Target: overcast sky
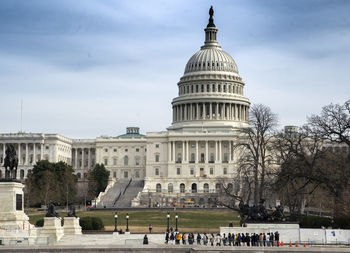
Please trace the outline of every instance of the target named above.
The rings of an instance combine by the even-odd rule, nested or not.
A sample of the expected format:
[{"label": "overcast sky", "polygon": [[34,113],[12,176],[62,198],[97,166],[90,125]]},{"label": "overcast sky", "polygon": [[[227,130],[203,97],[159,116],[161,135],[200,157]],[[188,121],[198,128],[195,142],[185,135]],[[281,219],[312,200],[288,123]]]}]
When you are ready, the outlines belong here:
[{"label": "overcast sky", "polygon": [[318,114],[323,106],[332,103],[343,103],[350,98],[350,1],[258,0],[213,1],[205,0],[148,1],[92,0],[76,1],[66,0],[0,0],[0,133],[18,132],[20,128],[20,106],[23,99],[23,132],[57,133],[73,138],[94,138],[101,135],[115,136],[124,133],[127,126],[139,126],[142,133],[165,130],[172,123],[171,100],[177,96],[177,83],[189,58],[198,50],[204,41],[204,29],[208,22],[208,8],[214,6],[214,21],[218,29],[218,41],[225,51],[232,55],[238,66],[239,72],[245,83],[245,94],[253,104],[262,103],[269,106],[279,117],[281,127],[285,125],[303,125],[310,114]]}]

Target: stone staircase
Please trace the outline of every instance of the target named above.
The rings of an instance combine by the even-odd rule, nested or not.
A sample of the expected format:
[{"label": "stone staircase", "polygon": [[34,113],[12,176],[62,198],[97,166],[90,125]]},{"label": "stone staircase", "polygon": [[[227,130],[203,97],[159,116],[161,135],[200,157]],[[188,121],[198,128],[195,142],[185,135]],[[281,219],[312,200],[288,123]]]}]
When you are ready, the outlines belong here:
[{"label": "stone staircase", "polygon": [[137,180],[133,179],[120,197],[115,203],[114,207],[119,208],[131,207],[131,202],[138,194],[138,193],[142,191],[144,186],[144,181],[142,180]]},{"label": "stone staircase", "polygon": [[143,188],[144,182],[143,180],[127,179],[119,179],[101,198],[97,206],[99,208],[113,208],[117,207],[118,208],[131,207],[131,201]]}]

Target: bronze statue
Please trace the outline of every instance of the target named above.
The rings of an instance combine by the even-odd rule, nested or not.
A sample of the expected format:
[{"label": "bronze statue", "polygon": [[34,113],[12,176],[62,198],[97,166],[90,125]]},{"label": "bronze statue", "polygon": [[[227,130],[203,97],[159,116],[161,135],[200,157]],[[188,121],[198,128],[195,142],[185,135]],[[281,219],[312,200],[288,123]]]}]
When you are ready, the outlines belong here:
[{"label": "bronze statue", "polygon": [[45,216],[46,217],[58,217],[58,218],[60,217],[58,213],[56,213],[54,204],[51,201],[48,206],[47,212]]},{"label": "bronze statue", "polygon": [[77,217],[75,212],[75,208],[74,205],[70,205],[69,208],[67,216],[70,217]]},{"label": "bronze statue", "polygon": [[6,144],[6,149],[5,153],[6,155],[4,161],[5,175],[5,179],[8,180],[15,180],[17,176],[18,159],[15,148],[13,144]]},{"label": "bronze statue", "polygon": [[213,19],[214,11],[212,5],[209,10],[209,15],[210,15],[209,19],[209,23],[208,23],[207,27],[215,27],[215,25],[213,21]]}]

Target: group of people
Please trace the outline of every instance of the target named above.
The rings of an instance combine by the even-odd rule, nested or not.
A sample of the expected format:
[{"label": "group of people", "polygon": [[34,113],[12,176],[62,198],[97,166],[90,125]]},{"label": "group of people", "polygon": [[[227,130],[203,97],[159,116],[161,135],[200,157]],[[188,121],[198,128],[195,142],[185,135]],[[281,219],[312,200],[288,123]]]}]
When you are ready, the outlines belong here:
[{"label": "group of people", "polygon": [[226,236],[225,232],[222,236],[219,233],[215,237],[213,233],[209,235],[205,233],[201,235],[201,234],[194,235],[192,232],[188,234],[184,233],[170,231],[166,233],[165,239],[165,243],[168,244],[177,245],[181,244],[186,245],[187,243],[191,245],[194,244],[200,245],[221,246],[251,246],[270,247],[279,246],[279,234],[277,230],[275,233],[238,233],[230,233]]}]

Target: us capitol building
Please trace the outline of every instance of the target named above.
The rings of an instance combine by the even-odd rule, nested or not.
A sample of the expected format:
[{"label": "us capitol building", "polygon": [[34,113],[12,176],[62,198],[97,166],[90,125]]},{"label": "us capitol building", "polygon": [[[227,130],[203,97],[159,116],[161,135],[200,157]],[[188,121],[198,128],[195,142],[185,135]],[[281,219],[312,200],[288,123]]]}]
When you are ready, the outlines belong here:
[{"label": "us capitol building", "polygon": [[[235,165],[237,156],[231,147],[238,137],[238,129],[249,127],[249,110],[250,102],[244,95],[244,83],[238,72],[238,68],[233,58],[220,47],[217,40],[217,29],[213,20],[213,13],[211,8],[209,22],[205,30],[205,43],[188,61],[183,75],[178,83],[178,96],[173,99],[172,103],[173,121],[166,131],[160,132],[149,132],[145,135],[140,134],[138,127],[128,127],[126,133],[115,137],[98,137],[94,139],[72,139],[58,134],[32,133],[0,134],[0,161],[3,166],[6,142],[14,144],[19,158],[18,177],[24,180],[37,161],[44,159],[54,162],[63,161],[72,166],[79,180],[84,182],[89,172],[97,163],[102,164],[110,171],[111,187],[130,179],[142,182],[142,186],[133,199],[133,205],[148,205],[150,201],[156,201],[162,205],[168,205],[175,202],[181,203],[190,197],[195,203],[206,205],[211,194],[215,194],[220,184],[220,180],[238,178]],[[4,170],[2,166],[0,176],[4,178]]]}]

